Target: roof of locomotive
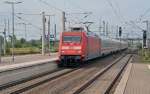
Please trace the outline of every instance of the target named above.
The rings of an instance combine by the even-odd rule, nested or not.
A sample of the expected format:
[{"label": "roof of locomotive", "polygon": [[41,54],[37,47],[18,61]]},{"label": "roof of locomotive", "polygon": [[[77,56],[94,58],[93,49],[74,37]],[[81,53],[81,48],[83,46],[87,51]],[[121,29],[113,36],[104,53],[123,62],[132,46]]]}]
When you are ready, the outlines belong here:
[{"label": "roof of locomotive", "polygon": [[61,35],[80,35],[85,32],[76,32],[66,31],[61,33],[63,34]]},{"label": "roof of locomotive", "polygon": [[81,32],[91,36],[97,36],[97,34],[92,32],[87,28],[89,27],[84,27],[86,26],[82,27],[70,27],[70,30],[67,32]]},{"label": "roof of locomotive", "polygon": [[[69,31],[65,31],[66,33],[67,35],[67,33],[70,34],[78,34],[76,33],[81,34],[84,33],[88,36],[96,37],[100,37],[95,33],[91,32],[88,28],[89,27],[71,27]],[[80,32],[81,33],[79,33],[79,32]]]},{"label": "roof of locomotive", "polygon": [[66,31],[64,32],[63,33],[63,34],[68,35],[76,35],[83,34],[83,33],[87,35],[87,36],[98,37],[100,38],[98,35],[92,32],[88,31],[89,32],[83,31],[79,31],[81,32],[77,31],[72,32],[70,31]]}]

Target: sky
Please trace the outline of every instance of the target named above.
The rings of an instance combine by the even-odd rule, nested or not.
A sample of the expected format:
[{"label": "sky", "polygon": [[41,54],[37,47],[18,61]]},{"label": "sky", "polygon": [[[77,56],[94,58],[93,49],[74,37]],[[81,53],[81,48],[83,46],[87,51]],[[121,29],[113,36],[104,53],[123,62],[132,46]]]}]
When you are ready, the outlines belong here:
[{"label": "sky", "polygon": [[[2,32],[4,28],[4,21],[8,22],[8,18],[10,22],[10,33],[12,32],[11,27],[12,23],[11,16],[11,5],[5,3],[5,1],[20,1],[23,3],[19,4],[15,4],[15,33],[18,38],[26,37],[25,36],[25,32],[24,25],[18,24],[19,23],[24,23],[28,24],[27,27],[27,39],[39,39],[42,33],[42,16],[40,15],[43,11],[48,15],[54,15],[56,16],[51,16],[51,34],[53,34],[54,28],[54,24],[58,25],[57,26],[57,32],[58,36],[56,37],[59,37],[59,32],[61,32],[61,19],[62,11],[66,12],[66,17],[67,21],[73,23],[70,25],[74,25],[74,21],[77,22],[83,22],[88,21],[93,22],[95,23],[90,26],[91,31],[98,31],[100,26],[101,24],[102,26],[102,21],[108,22],[109,26],[109,32],[113,34],[112,32],[116,33],[116,29],[117,25],[123,27],[123,30],[124,36],[133,37],[133,35],[136,37],[141,37],[141,29],[138,28],[146,29],[146,24],[142,22],[145,20],[149,20],[150,18],[150,9],[149,3],[150,5],[150,0],[0,0],[0,32]],[[92,12],[92,14],[89,14],[88,17],[84,18],[86,15],[81,13],[85,13],[86,12]],[[141,15],[145,15],[141,18],[141,21],[140,18]],[[19,13],[24,13],[22,14],[17,14]]]}]

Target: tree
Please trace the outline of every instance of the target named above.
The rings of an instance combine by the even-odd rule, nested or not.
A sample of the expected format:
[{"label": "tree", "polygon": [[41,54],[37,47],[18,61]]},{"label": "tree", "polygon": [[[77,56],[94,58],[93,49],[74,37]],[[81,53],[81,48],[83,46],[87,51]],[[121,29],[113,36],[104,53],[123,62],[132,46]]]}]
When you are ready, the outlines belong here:
[{"label": "tree", "polygon": [[1,36],[0,37],[0,53],[2,53],[2,49],[3,43],[4,38]]},{"label": "tree", "polygon": [[21,44],[25,44],[26,42],[27,41],[23,38],[21,38],[20,41]]}]

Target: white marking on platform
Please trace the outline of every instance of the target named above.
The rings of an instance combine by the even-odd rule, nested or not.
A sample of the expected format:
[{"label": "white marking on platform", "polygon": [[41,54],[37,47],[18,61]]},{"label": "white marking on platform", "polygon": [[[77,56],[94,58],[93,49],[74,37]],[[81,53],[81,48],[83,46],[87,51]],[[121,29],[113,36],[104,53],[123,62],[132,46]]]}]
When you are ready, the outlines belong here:
[{"label": "white marking on platform", "polygon": [[150,65],[148,65],[149,70],[150,69]]}]

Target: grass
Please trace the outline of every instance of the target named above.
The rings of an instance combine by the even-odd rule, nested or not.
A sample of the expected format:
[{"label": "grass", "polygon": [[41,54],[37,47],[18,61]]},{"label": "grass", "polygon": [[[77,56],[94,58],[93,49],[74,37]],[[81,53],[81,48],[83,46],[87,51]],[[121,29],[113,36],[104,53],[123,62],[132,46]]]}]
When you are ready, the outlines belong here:
[{"label": "grass", "polygon": [[[40,53],[40,49],[35,47],[28,47],[24,48],[14,48],[14,54],[17,55],[30,54]],[[12,48],[10,48],[10,52],[12,52]]]},{"label": "grass", "polygon": [[[21,55],[30,54],[34,54],[41,53],[41,49],[37,47],[27,47],[23,48],[14,48],[14,54],[17,55]],[[58,52],[58,47],[53,47],[53,46],[50,48],[50,52]],[[11,47],[7,53],[7,55],[10,55],[12,51],[12,49]],[[49,51],[47,48],[46,52],[48,52]]]},{"label": "grass", "polygon": [[[37,46],[32,47],[34,46],[31,46],[27,47],[18,47],[14,48],[14,55],[19,55],[32,54],[38,54],[39,53],[40,54],[42,49],[43,48],[38,46],[36,47]],[[51,43],[50,49],[50,53],[51,52],[53,53],[58,52],[58,44],[60,43],[56,42],[55,46],[54,43]],[[2,53],[2,57],[3,56],[8,56],[12,54],[12,48],[7,47],[9,48],[6,49],[6,55],[3,55],[3,51]],[[48,47],[45,47],[47,48],[45,49],[47,54],[49,51]]]},{"label": "grass", "polygon": [[140,52],[140,56],[143,63],[150,63],[150,49],[142,49]]},{"label": "grass", "polygon": [[51,48],[50,51],[53,52],[58,52],[58,48]]}]

